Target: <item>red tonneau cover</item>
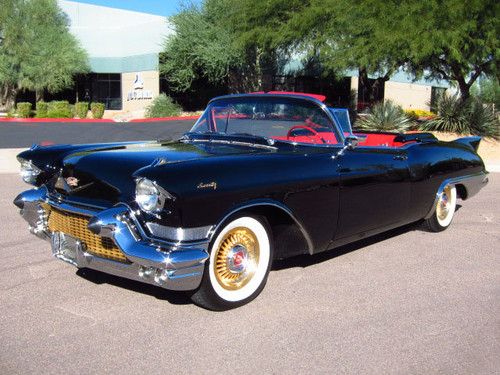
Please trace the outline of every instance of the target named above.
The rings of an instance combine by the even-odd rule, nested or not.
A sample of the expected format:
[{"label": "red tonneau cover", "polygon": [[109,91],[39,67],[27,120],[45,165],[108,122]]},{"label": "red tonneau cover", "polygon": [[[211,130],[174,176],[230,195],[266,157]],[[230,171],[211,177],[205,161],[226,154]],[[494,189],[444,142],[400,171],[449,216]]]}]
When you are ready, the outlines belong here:
[{"label": "red tonneau cover", "polygon": [[271,91],[263,92],[265,91],[261,91],[259,92],[253,92],[250,94],[274,94],[291,95],[295,95],[308,96],[316,99],[322,102],[324,102],[326,98],[326,96],[317,94],[307,93],[298,92],[278,91]]}]

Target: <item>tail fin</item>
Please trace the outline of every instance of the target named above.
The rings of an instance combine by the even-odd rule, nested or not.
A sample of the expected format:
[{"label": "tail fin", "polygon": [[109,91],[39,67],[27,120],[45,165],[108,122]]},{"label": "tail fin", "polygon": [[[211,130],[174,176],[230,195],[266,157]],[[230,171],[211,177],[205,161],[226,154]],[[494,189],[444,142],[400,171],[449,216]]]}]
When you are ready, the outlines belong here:
[{"label": "tail fin", "polygon": [[465,137],[456,139],[454,142],[460,143],[470,147],[475,151],[477,152],[479,145],[481,141],[481,137],[477,136],[472,136],[468,137]]}]

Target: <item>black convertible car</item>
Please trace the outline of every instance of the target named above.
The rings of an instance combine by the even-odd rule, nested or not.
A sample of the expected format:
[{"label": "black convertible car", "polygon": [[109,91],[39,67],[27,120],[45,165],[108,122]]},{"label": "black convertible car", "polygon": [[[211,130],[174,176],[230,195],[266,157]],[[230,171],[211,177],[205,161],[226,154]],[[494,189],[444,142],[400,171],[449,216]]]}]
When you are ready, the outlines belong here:
[{"label": "black convertible car", "polygon": [[264,287],[273,259],[321,252],[406,224],[423,220],[429,229],[436,232],[446,229],[451,223],[458,198],[465,200],[477,193],[488,181],[484,165],[477,153],[480,137],[469,137],[443,143],[428,133],[401,134],[366,132],[352,133],[349,126],[342,126],[337,115],[316,97],[305,94],[279,94],[258,93],[219,97],[212,100],[191,131],[175,141],[133,142],[111,144],[35,146],[19,155],[23,180],[36,187],[20,194],[15,200],[32,233],[51,242],[53,255],[80,268],[89,268],[174,290],[190,291],[194,302],[209,309],[222,310],[240,306],[255,298]]}]

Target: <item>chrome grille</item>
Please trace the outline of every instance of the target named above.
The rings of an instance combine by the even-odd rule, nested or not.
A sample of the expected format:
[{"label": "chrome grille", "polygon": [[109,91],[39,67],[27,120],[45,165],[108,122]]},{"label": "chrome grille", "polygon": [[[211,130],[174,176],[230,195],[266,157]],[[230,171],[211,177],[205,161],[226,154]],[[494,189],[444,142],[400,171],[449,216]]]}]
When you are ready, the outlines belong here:
[{"label": "chrome grille", "polygon": [[100,257],[122,262],[128,262],[122,251],[117,247],[113,240],[105,237],[101,237],[91,232],[87,227],[89,218],[85,216],[60,210],[47,205],[44,207],[48,212],[48,229],[52,232],[62,232],[71,236],[81,241],[85,246],[86,252]]}]

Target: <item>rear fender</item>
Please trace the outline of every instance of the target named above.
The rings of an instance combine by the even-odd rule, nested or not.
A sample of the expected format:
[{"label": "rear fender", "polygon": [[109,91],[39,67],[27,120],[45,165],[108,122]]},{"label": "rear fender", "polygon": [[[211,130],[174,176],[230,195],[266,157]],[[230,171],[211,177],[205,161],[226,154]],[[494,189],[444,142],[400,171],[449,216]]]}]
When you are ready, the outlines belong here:
[{"label": "rear fender", "polygon": [[454,141],[455,143],[459,143],[467,146],[471,148],[476,152],[478,151],[478,148],[481,141],[481,137],[477,136],[472,136],[468,137],[465,137],[459,138]]}]

